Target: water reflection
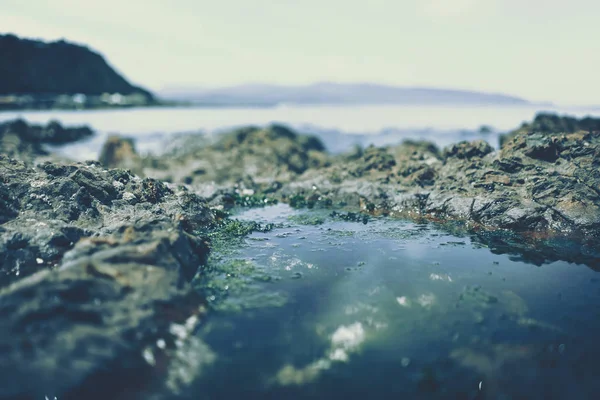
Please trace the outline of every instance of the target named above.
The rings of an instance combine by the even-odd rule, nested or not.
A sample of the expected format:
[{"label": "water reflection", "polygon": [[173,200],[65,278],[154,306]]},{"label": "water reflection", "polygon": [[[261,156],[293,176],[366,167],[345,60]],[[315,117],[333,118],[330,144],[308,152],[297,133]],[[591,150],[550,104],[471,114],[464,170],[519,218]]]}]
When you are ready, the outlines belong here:
[{"label": "water reflection", "polygon": [[[262,279],[241,282],[232,277],[227,285],[241,285],[234,295],[217,297],[216,303],[255,304],[253,310],[220,309],[200,333],[203,340],[219,355],[212,369],[193,391],[213,397],[246,396],[265,398],[397,397],[406,398],[569,398],[588,398],[600,388],[598,380],[600,348],[595,339],[600,332],[600,310],[593,306],[600,301],[600,285],[594,270],[560,261],[551,262],[541,269],[508,255],[491,251],[474,237],[453,235],[432,226],[378,218],[366,224],[324,219],[316,225],[299,224],[294,217],[297,212],[280,205],[276,218],[281,227],[270,232],[252,234],[244,248],[229,257],[240,260]],[[272,222],[274,209],[252,210],[251,219]],[[257,301],[256,293],[282,295],[284,302]]]}]

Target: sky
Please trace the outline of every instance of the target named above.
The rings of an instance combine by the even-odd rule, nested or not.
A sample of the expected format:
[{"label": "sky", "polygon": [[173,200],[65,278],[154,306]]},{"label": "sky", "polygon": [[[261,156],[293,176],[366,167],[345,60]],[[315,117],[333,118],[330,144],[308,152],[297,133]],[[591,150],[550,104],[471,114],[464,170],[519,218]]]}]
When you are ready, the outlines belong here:
[{"label": "sky", "polygon": [[63,39],[87,45],[105,56],[111,65],[133,82],[154,90],[170,87],[216,87],[250,83],[301,84],[326,81],[339,82],[368,82],[406,86],[454,88],[516,95],[534,101],[549,101],[563,105],[600,104],[600,23],[600,1],[594,0],[349,0],[30,0],[0,0],[0,32],[47,40]]}]

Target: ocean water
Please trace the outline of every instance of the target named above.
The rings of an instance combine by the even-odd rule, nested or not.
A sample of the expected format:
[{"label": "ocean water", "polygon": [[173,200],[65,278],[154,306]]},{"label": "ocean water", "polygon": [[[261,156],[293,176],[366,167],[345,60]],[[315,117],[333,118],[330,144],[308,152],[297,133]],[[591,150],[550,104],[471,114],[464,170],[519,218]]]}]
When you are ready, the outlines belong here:
[{"label": "ocean water", "polygon": [[[97,136],[85,142],[71,145],[57,150],[77,160],[97,159],[98,153],[107,136],[115,133],[135,138],[139,152],[159,152],[171,135],[181,133],[202,132],[208,134],[217,134],[231,128],[249,125],[263,126],[272,123],[285,124],[301,132],[315,134],[321,137],[330,151],[337,152],[346,150],[355,144],[367,145],[371,143],[377,145],[396,144],[405,139],[423,139],[431,141],[442,147],[461,140],[485,139],[497,147],[499,134],[518,127],[522,122],[532,120],[537,112],[548,111],[577,116],[600,115],[600,109],[526,105],[522,106],[352,106],[322,105],[318,106],[284,105],[270,108],[145,108],[112,110],[0,112],[0,121],[20,117],[34,123],[45,123],[53,119],[68,125],[88,124],[98,132]],[[478,132],[482,125],[490,126],[494,130],[486,135]]]},{"label": "ocean water", "polygon": [[197,334],[217,357],[189,394],[189,398],[357,399],[595,399],[600,390],[599,338],[600,330],[600,278],[597,272],[584,265],[555,261],[539,266],[527,263],[508,254],[499,254],[467,235],[456,236],[435,225],[379,218],[365,224],[332,219],[323,211],[295,211],[284,205],[242,212],[237,218],[279,224],[272,232],[251,234],[238,249],[214,260],[198,284],[215,310]]}]

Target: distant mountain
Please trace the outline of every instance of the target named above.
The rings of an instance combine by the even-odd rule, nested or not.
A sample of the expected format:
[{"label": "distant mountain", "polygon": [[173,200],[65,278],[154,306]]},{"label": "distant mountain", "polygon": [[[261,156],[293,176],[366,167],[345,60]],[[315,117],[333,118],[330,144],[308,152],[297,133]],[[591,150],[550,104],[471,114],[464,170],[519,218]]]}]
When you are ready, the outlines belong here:
[{"label": "distant mountain", "polygon": [[470,91],[412,87],[399,87],[365,83],[349,84],[327,83],[317,83],[312,85],[302,86],[285,86],[262,84],[255,84],[213,89],[184,88],[180,89],[175,88],[162,91],[160,96],[173,100],[184,100],[200,104],[226,106],[239,105],[253,105],[260,106],[286,103],[291,104],[413,104],[424,105],[447,104],[528,104],[529,102],[521,98],[500,94],[493,94]]},{"label": "distant mountain", "polygon": [[140,94],[151,100],[153,96],[149,91],[131,84],[108,64],[102,56],[86,47],[62,41],[48,42],[20,38],[10,35],[0,35],[0,95],[72,95],[76,94],[93,95],[100,95],[104,93],[118,93],[122,95]]}]

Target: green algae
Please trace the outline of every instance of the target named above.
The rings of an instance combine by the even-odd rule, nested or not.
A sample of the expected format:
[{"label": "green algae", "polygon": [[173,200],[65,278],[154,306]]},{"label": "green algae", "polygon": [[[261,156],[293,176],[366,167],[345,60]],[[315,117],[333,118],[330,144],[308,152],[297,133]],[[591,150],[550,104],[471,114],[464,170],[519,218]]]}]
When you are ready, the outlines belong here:
[{"label": "green algae", "polygon": [[260,267],[250,260],[231,258],[226,258],[222,260],[211,259],[205,268],[201,277],[197,279],[195,287],[207,297],[209,307],[216,311],[223,312],[241,312],[245,310],[270,307],[282,307],[286,302],[286,296],[276,291],[270,291],[264,285],[282,279],[277,275],[268,273],[264,267]]},{"label": "green algae", "polygon": [[233,249],[236,245],[240,245],[245,237],[254,232],[268,232],[275,228],[276,225],[271,223],[263,224],[253,221],[246,221],[235,219],[224,219],[219,226],[207,234],[207,238],[210,240],[213,253],[218,253],[227,249]]},{"label": "green algae", "polygon": [[232,196],[234,204],[241,207],[263,207],[278,204],[278,200],[265,194],[259,193],[254,194],[250,195],[246,195],[235,193]]},{"label": "green algae", "polygon": [[362,223],[366,225],[369,221],[369,216],[366,214],[350,212],[340,212],[334,211],[329,215],[333,219],[337,219],[349,222],[358,222]]},{"label": "green algae", "polygon": [[288,217],[288,220],[293,223],[300,225],[310,225],[315,226],[324,224],[326,221],[326,217],[318,215],[314,215],[310,213],[303,213]]},{"label": "green algae", "polygon": [[329,208],[334,205],[333,201],[329,198],[318,194],[314,194],[307,196],[299,194],[295,194],[288,199],[288,203],[292,208],[299,209],[306,208],[310,209],[317,208]]}]

